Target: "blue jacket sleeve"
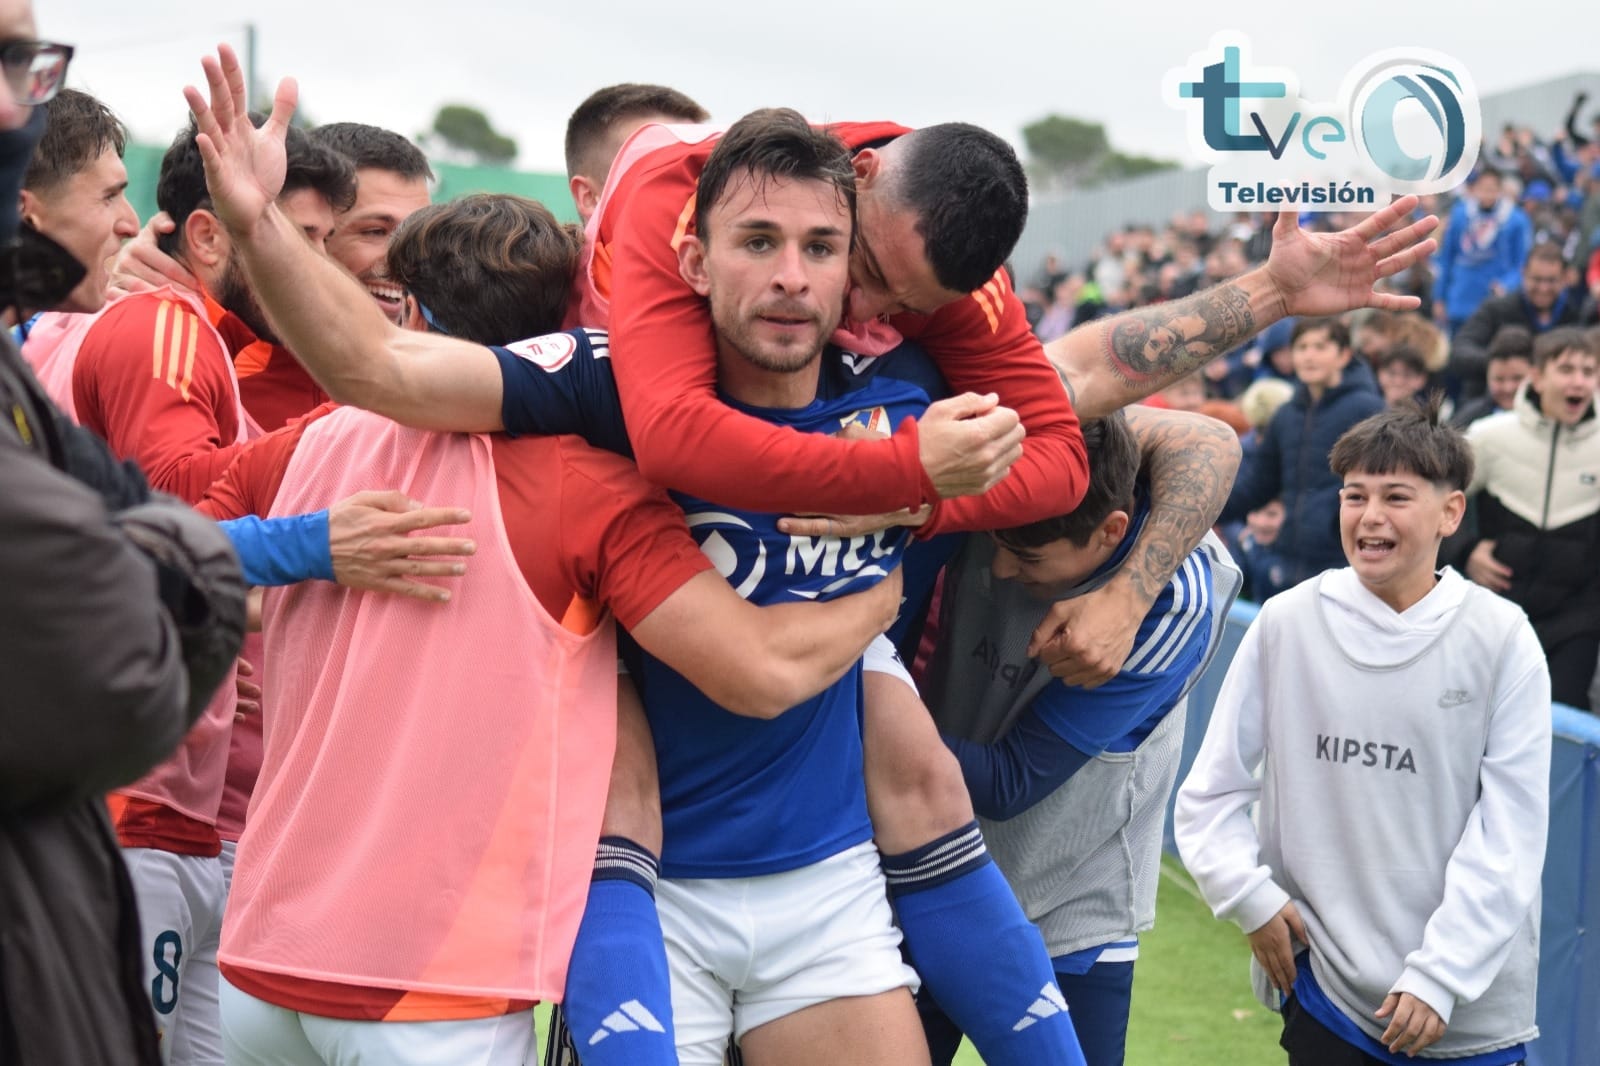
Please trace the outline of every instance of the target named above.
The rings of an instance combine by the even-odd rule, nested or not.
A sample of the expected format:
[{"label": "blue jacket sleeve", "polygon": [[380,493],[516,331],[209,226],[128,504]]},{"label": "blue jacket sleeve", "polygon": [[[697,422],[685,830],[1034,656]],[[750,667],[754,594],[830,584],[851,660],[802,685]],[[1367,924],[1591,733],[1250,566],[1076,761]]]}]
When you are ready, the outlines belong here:
[{"label": "blue jacket sleeve", "polygon": [[1228,499],[1218,519],[1219,523],[1238,521],[1280,496],[1282,489],[1282,470],[1280,437],[1284,431],[1276,415],[1262,433],[1259,443],[1241,467]]},{"label": "blue jacket sleeve", "polygon": [[577,435],[596,448],[633,457],[604,335],[580,330],[533,339],[491,349],[501,365],[503,383],[502,422],[508,435]]},{"label": "blue jacket sleeve", "polygon": [[334,581],[334,575],[329,538],[329,516],[326,510],[306,514],[268,519],[249,516],[218,523],[231,541],[240,560],[246,582],[253,586],[282,586],[312,579]]}]

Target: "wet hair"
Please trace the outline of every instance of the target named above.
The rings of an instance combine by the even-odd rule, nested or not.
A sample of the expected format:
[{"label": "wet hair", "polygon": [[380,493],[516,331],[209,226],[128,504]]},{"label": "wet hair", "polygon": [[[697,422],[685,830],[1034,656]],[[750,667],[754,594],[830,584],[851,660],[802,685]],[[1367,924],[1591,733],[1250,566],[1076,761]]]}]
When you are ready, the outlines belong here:
[{"label": "wet hair", "polygon": [[513,195],[480,193],[425,207],[411,214],[395,233],[387,253],[388,275],[427,308],[438,328],[456,337],[491,346],[560,331],[583,244],[582,232],[574,225],[560,223],[540,202]]},{"label": "wet hair", "polygon": [[71,178],[98,160],[108,150],[114,150],[119,159],[124,155],[128,137],[127,128],[104,103],[89,94],[74,89],[63,89],[44,106],[47,125],[26,170],[22,187],[36,193],[45,193]]},{"label": "wet hair", "polygon": [[1532,362],[1534,341],[1533,334],[1526,327],[1512,324],[1499,327],[1486,350],[1486,362],[1513,359],[1521,359]]},{"label": "wet hair", "polygon": [[832,133],[812,127],[798,112],[784,108],[755,110],[734,123],[718,140],[703,169],[698,182],[694,222],[701,240],[707,239],[709,214],[734,180],[748,175],[761,184],[771,180],[823,182],[832,186],[854,219],[856,200],[855,176],[849,151]]},{"label": "wet hair", "polygon": [[1564,326],[1552,329],[1538,336],[1533,343],[1533,367],[1539,370],[1571,349],[1592,357],[1600,357],[1600,352],[1581,327]]},{"label": "wet hair", "polygon": [[1342,478],[1355,471],[1371,474],[1409,473],[1446,489],[1464,491],[1471,480],[1474,466],[1472,449],[1462,434],[1442,420],[1443,393],[1434,391],[1423,404],[1414,400],[1399,403],[1358,423],[1339,438],[1329,455],[1331,472]]},{"label": "wet hair", "polygon": [[915,130],[894,142],[899,155],[887,190],[894,201],[917,214],[916,231],[924,240],[928,260],[940,285],[951,292],[968,293],[984,285],[1009,257],[1024,229],[1028,208],[1027,177],[1015,152],[1003,139],[979,127],[963,123],[946,123]]},{"label": "wet hair", "polygon": [[995,541],[1009,550],[1036,549],[1065,538],[1078,547],[1086,546],[1108,517],[1117,510],[1133,511],[1135,487],[1142,454],[1121,410],[1108,416],[1083,422],[1081,428],[1086,448],[1090,477],[1084,498],[1077,508],[1067,514],[994,532]]},{"label": "wet hair", "polygon": [[581,174],[603,185],[608,175],[612,159],[598,159],[599,150],[605,147],[614,126],[624,121],[662,116],[679,122],[698,123],[707,121],[709,114],[683,92],[664,86],[639,83],[624,83],[597,89],[573,111],[567,123],[564,146],[566,170],[569,178]]},{"label": "wet hair", "polygon": [[426,157],[418,147],[402,135],[383,128],[355,122],[341,122],[322,125],[309,131],[309,137],[315,142],[337,151],[351,160],[356,170],[369,169],[388,171],[410,180],[433,181],[434,175]]},{"label": "wet hair", "polygon": [[[195,210],[212,208],[212,202],[206,183],[203,162],[196,141],[196,128],[192,120],[174,140],[163,157],[156,192],[157,206],[172,218],[175,230],[158,238],[158,246],[169,255],[177,256],[183,249],[185,222]],[[336,213],[347,211],[354,202],[356,190],[355,167],[346,156],[313,140],[303,131],[291,126],[286,131],[285,149],[287,158],[285,181],[280,196],[307,189],[314,190],[325,198]],[[265,123],[267,116],[253,112],[248,117],[258,128]]]},{"label": "wet hair", "polygon": [[1351,345],[1349,330],[1340,318],[1331,317],[1300,318],[1296,323],[1292,331],[1290,341],[1291,348],[1305,334],[1315,331],[1326,331],[1330,339],[1341,349],[1349,349]]},{"label": "wet hair", "polygon": [[1424,358],[1418,350],[1406,344],[1396,344],[1374,360],[1376,369],[1381,370],[1395,364],[1401,364],[1412,373],[1426,377],[1428,372]]}]

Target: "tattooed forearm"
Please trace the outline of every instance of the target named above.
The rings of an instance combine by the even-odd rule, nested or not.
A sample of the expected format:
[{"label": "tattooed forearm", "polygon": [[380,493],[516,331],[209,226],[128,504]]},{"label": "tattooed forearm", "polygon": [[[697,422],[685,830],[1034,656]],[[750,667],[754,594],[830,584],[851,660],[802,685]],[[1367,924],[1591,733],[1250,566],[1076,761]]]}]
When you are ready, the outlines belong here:
[{"label": "tattooed forearm", "polygon": [[1151,510],[1142,532],[1120,571],[1140,596],[1152,604],[1187,555],[1200,543],[1226,503],[1242,454],[1237,436],[1223,423],[1200,416],[1157,411],[1146,407],[1127,408],[1130,427],[1139,441],[1144,459],[1144,472],[1151,488]]},{"label": "tattooed forearm", "polygon": [[1179,300],[1117,315],[1101,324],[1101,349],[1114,376],[1141,398],[1198,368],[1212,358],[1235,347],[1258,330],[1248,293],[1237,283],[1229,282]]}]

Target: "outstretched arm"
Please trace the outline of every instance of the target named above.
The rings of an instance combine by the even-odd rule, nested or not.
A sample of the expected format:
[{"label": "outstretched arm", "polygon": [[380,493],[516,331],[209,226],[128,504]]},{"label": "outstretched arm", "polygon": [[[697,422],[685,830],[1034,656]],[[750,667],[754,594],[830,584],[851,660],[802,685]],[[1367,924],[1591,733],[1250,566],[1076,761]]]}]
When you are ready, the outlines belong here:
[{"label": "outstretched arm", "polygon": [[1432,215],[1388,233],[1418,205],[1416,196],[1402,198],[1348,229],[1327,235],[1301,230],[1292,211],[1281,212],[1273,229],[1273,248],[1266,265],[1193,296],[1087,323],[1046,347],[1063,374],[1080,418],[1094,418],[1147,396],[1229,350],[1278,319],[1289,316],[1338,314],[1359,307],[1409,311],[1420,305],[1418,297],[1374,291],[1374,285],[1433,253],[1436,243],[1427,237],[1439,224]]},{"label": "outstretched arm", "polygon": [[417,428],[485,432],[501,428],[502,379],[498,362],[490,349],[436,334],[402,331],[383,316],[356,280],[333,261],[317,254],[273,203],[282,189],[286,166],[284,138],[298,93],[292,78],[280,83],[269,120],[259,130],[247,119],[244,74],[235,53],[224,44],[216,57],[203,58],[210,100],[190,86],[184,93],[197,122],[199,144],[215,209],[237,246],[258,299],[284,342],[334,398],[373,410]]}]

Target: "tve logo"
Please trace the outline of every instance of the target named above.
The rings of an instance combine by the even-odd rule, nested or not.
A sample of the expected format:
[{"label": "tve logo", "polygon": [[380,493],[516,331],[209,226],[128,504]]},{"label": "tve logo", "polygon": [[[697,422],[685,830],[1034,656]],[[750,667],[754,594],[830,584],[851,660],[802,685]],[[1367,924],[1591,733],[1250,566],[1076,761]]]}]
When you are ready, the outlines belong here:
[{"label": "tve logo", "polygon": [[1476,91],[1464,67],[1453,58],[1421,48],[1395,48],[1366,57],[1347,74],[1334,103],[1316,103],[1303,99],[1293,70],[1249,64],[1250,48],[1242,33],[1216,34],[1207,50],[1192,55],[1186,67],[1169,70],[1162,86],[1166,101],[1188,113],[1191,147],[1212,166],[1207,188],[1210,206],[1219,211],[1296,209],[1304,211],[1375,210],[1397,195],[1438,193],[1459,185],[1475,166],[1481,143],[1481,116]]}]

